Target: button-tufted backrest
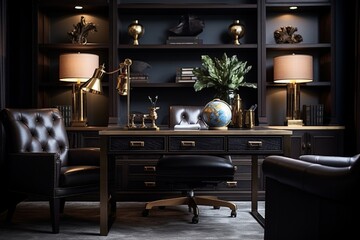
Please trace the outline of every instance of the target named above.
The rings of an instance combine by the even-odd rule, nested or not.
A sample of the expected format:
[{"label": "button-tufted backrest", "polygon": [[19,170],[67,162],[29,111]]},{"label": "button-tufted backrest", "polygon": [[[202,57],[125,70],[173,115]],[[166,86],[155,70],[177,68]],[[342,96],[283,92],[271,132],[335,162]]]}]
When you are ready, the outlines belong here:
[{"label": "button-tufted backrest", "polygon": [[206,128],[206,124],[203,122],[202,118],[202,114],[203,106],[170,106],[169,113],[169,127],[171,128],[178,124],[200,124],[201,128]]},{"label": "button-tufted backrest", "polygon": [[66,131],[62,116],[61,115],[57,108],[29,109],[12,109],[6,108],[1,111],[1,120],[5,129],[6,141],[6,147],[7,151],[12,153],[35,152],[41,152],[58,153],[63,166],[66,165],[69,145]]}]

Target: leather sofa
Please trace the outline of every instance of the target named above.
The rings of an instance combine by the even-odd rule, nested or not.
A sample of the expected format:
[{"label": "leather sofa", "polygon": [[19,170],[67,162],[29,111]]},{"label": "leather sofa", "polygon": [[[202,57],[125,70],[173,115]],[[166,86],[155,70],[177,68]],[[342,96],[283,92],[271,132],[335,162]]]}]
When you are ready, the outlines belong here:
[{"label": "leather sofa", "polygon": [[359,195],[360,189],[360,154],[350,157],[304,155],[297,159],[280,156],[269,156],[264,159],[262,167],[265,178],[265,225],[264,240],[303,240],[360,239],[359,219],[360,213],[360,199]]}]

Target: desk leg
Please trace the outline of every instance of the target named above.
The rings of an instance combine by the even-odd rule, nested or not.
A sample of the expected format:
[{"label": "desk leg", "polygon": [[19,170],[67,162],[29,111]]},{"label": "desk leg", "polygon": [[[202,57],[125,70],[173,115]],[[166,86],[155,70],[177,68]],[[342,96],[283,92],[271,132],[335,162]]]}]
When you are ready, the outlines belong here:
[{"label": "desk leg", "polygon": [[109,235],[108,234],[109,227],[108,226],[108,173],[108,159],[106,151],[107,148],[106,143],[107,142],[105,138],[101,138],[101,152],[100,173],[100,235],[105,236]]},{"label": "desk leg", "polygon": [[[109,170],[114,169],[114,164],[112,159],[109,159],[107,152],[107,137],[101,137],[100,140],[101,144],[101,148],[100,157],[101,157],[100,164],[100,235],[107,236],[111,226],[114,221],[116,217],[116,200],[114,194],[113,185],[112,181],[114,180],[112,175],[110,179],[111,183],[109,186],[109,172],[111,176],[113,172]],[[113,191],[109,192],[109,187],[111,187]]]},{"label": "desk leg", "polygon": [[262,217],[258,211],[258,156],[256,155],[252,155],[252,157],[251,162],[252,160],[251,167],[251,212],[250,212],[254,218],[258,221],[261,226],[264,227],[265,225],[265,220],[263,216]]}]

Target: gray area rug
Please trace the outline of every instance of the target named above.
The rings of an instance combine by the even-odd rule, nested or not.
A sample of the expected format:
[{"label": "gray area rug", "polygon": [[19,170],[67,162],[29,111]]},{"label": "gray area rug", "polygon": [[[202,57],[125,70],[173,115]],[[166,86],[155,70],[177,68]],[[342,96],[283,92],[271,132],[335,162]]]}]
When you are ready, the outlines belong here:
[{"label": "gray area rug", "polygon": [[[198,224],[192,224],[191,221],[193,215],[188,212],[187,206],[180,206],[168,207],[164,209],[155,208],[151,210],[149,216],[143,217],[142,212],[145,203],[137,202],[117,202],[117,218],[109,232],[108,236],[99,236],[99,203],[95,202],[67,202],[64,213],[61,217],[60,224],[60,234],[51,234],[51,227],[49,209],[47,202],[24,202],[19,204],[15,214],[11,225],[4,225],[4,216],[1,216],[0,235],[0,239],[4,239],[8,240],[15,239],[45,239],[43,240],[62,239],[88,240],[97,239],[122,239],[131,240],[142,239],[146,240],[175,239],[181,240],[188,239],[202,240],[209,239],[225,239],[258,240],[263,239],[264,234],[264,230],[250,214],[250,202],[235,202],[238,207],[236,218],[230,217],[231,210],[227,208],[214,209],[207,206],[199,206],[200,215]],[[259,211],[263,216],[264,212],[264,202],[259,202]]]}]

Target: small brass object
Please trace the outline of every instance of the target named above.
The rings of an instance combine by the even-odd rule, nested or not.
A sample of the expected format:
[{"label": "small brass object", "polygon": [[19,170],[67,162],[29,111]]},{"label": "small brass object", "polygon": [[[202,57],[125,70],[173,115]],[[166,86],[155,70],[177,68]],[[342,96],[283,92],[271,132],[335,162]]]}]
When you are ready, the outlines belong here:
[{"label": "small brass object", "polygon": [[242,103],[242,99],[241,99],[239,94],[236,94],[236,95],[233,101],[232,112],[232,123],[234,127],[241,128],[243,127],[243,114]]},{"label": "small brass object", "polygon": [[139,20],[134,20],[128,27],[128,31],[129,35],[133,38],[133,45],[139,45],[139,43],[138,39],[142,36],[143,36],[144,32],[145,32],[145,28],[137,21]]},{"label": "small brass object", "polygon": [[228,28],[229,33],[233,38],[233,42],[235,45],[239,45],[241,44],[239,40],[244,36],[245,32],[245,26],[242,24],[241,24],[239,20],[235,20]]}]

